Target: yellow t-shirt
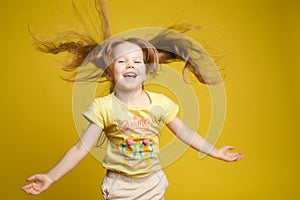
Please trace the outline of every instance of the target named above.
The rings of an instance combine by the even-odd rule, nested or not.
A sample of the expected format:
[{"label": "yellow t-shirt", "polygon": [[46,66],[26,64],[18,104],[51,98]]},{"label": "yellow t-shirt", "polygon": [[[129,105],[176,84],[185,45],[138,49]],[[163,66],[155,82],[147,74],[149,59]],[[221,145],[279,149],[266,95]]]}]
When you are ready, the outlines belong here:
[{"label": "yellow t-shirt", "polygon": [[95,100],[83,114],[87,119],[101,127],[106,135],[108,139],[106,154],[103,160],[103,167],[110,170],[122,173],[129,176],[138,177],[144,177],[161,168],[159,157],[159,148],[160,124],[161,122],[166,124],[172,121],[176,116],[179,109],[178,105],[164,95],[146,91],[151,101],[150,105],[142,106],[130,106],[117,99],[113,93]]}]

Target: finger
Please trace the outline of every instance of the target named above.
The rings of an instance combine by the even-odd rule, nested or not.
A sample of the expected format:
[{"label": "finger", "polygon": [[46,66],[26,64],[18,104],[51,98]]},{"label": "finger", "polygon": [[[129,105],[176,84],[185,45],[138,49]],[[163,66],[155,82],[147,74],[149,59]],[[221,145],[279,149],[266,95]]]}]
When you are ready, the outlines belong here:
[{"label": "finger", "polygon": [[22,189],[25,193],[29,194],[29,188],[26,188],[22,187]]},{"label": "finger", "polygon": [[239,152],[237,153],[236,153],[234,157],[234,161],[237,161],[242,159],[243,158],[243,154]]},{"label": "finger", "polygon": [[32,187],[31,184],[27,184],[29,185],[26,185],[20,188],[23,190],[24,190],[28,189]]},{"label": "finger", "polygon": [[27,194],[31,194],[31,196],[34,192],[35,191],[31,188],[24,190]]},{"label": "finger", "polygon": [[35,195],[39,194],[42,192],[40,190],[35,188],[33,184],[32,183],[25,186],[22,187],[22,190],[28,194]]},{"label": "finger", "polygon": [[31,184],[25,186],[24,187],[23,185],[22,190],[28,194],[32,194],[33,190],[32,186],[31,185]]},{"label": "finger", "polygon": [[232,161],[236,161],[239,157],[240,156],[239,153],[227,153],[226,157],[227,161],[231,162]]},{"label": "finger", "polygon": [[32,190],[31,194],[36,195],[41,193],[41,191],[33,187]]},{"label": "finger", "polygon": [[229,150],[234,150],[234,147],[232,146],[226,146],[226,149]]},{"label": "finger", "polygon": [[32,175],[34,176],[30,176],[30,177],[26,179],[26,181],[31,182],[37,179],[37,175]]},{"label": "finger", "polygon": [[33,189],[30,189],[30,191],[29,189],[27,193],[31,195],[36,195],[41,193]]},{"label": "finger", "polygon": [[242,160],[240,159],[244,158],[244,154],[243,153],[239,153],[239,157],[238,160]]}]

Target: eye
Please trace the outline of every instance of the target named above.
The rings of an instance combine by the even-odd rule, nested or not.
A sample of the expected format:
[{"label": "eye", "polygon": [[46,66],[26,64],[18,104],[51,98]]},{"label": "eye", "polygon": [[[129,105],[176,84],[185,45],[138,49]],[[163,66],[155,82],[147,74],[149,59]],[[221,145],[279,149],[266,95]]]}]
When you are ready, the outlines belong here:
[{"label": "eye", "polygon": [[141,60],[136,60],[135,59],[134,63],[140,64],[144,62]]},{"label": "eye", "polygon": [[118,60],[117,63],[124,63],[126,61],[122,60]]}]

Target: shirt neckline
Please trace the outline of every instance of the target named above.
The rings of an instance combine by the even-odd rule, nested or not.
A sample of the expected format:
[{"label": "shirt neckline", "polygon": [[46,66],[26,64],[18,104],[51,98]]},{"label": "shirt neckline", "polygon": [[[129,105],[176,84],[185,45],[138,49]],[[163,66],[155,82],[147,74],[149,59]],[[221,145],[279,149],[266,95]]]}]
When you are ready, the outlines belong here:
[{"label": "shirt neckline", "polygon": [[150,101],[150,103],[146,105],[129,105],[123,102],[116,97],[114,93],[111,93],[112,97],[113,95],[113,99],[114,99],[120,104],[128,108],[145,108],[150,106],[154,103],[153,102],[152,96],[149,91],[143,90],[146,94],[148,97]]}]

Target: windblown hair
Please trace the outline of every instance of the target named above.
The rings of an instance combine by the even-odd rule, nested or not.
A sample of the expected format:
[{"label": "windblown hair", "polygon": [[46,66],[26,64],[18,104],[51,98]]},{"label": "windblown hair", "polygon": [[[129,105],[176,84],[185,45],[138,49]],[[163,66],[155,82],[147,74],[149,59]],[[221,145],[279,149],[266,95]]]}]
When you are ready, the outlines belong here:
[{"label": "windblown hair", "polygon": [[194,25],[185,23],[183,24],[178,24],[170,27],[164,30],[157,35],[152,39],[149,42],[153,44],[157,49],[159,53],[159,63],[163,64],[166,63],[178,62],[182,61],[184,64],[182,71],[182,75],[185,82],[190,83],[186,77],[186,73],[189,71],[196,77],[199,82],[206,84],[217,84],[221,82],[221,77],[219,76],[217,68],[211,58],[205,50],[194,41],[190,38],[184,35],[178,33],[184,33],[191,30],[199,29],[201,27]]},{"label": "windblown hair", "polygon": [[[62,69],[71,73],[70,77],[63,78],[68,81],[93,81],[102,80],[101,77],[105,77],[106,69],[112,62],[112,51],[117,45],[125,42],[129,42],[137,45],[143,50],[144,60],[148,74],[155,76],[158,63],[162,64],[176,62],[183,62],[184,64],[182,71],[183,78],[187,83],[186,72],[189,71],[202,83],[207,84],[216,84],[222,82],[217,72],[217,69],[210,57],[202,47],[194,43],[190,38],[181,36],[177,33],[185,33],[191,30],[199,29],[201,27],[190,24],[181,24],[172,26],[155,35],[147,41],[140,38],[116,38],[111,36],[107,5],[106,0],[93,0],[96,11],[102,24],[102,39],[104,42],[100,45],[97,39],[87,33],[84,34],[73,31],[66,32],[55,38],[48,40],[41,40],[34,36],[35,45],[38,50],[46,53],[57,54],[63,52],[69,53],[69,60],[63,64]],[[92,71],[83,77],[77,78],[76,77],[86,65],[89,62],[93,63],[97,68],[98,71]],[[75,4],[74,9],[79,12]]]}]

